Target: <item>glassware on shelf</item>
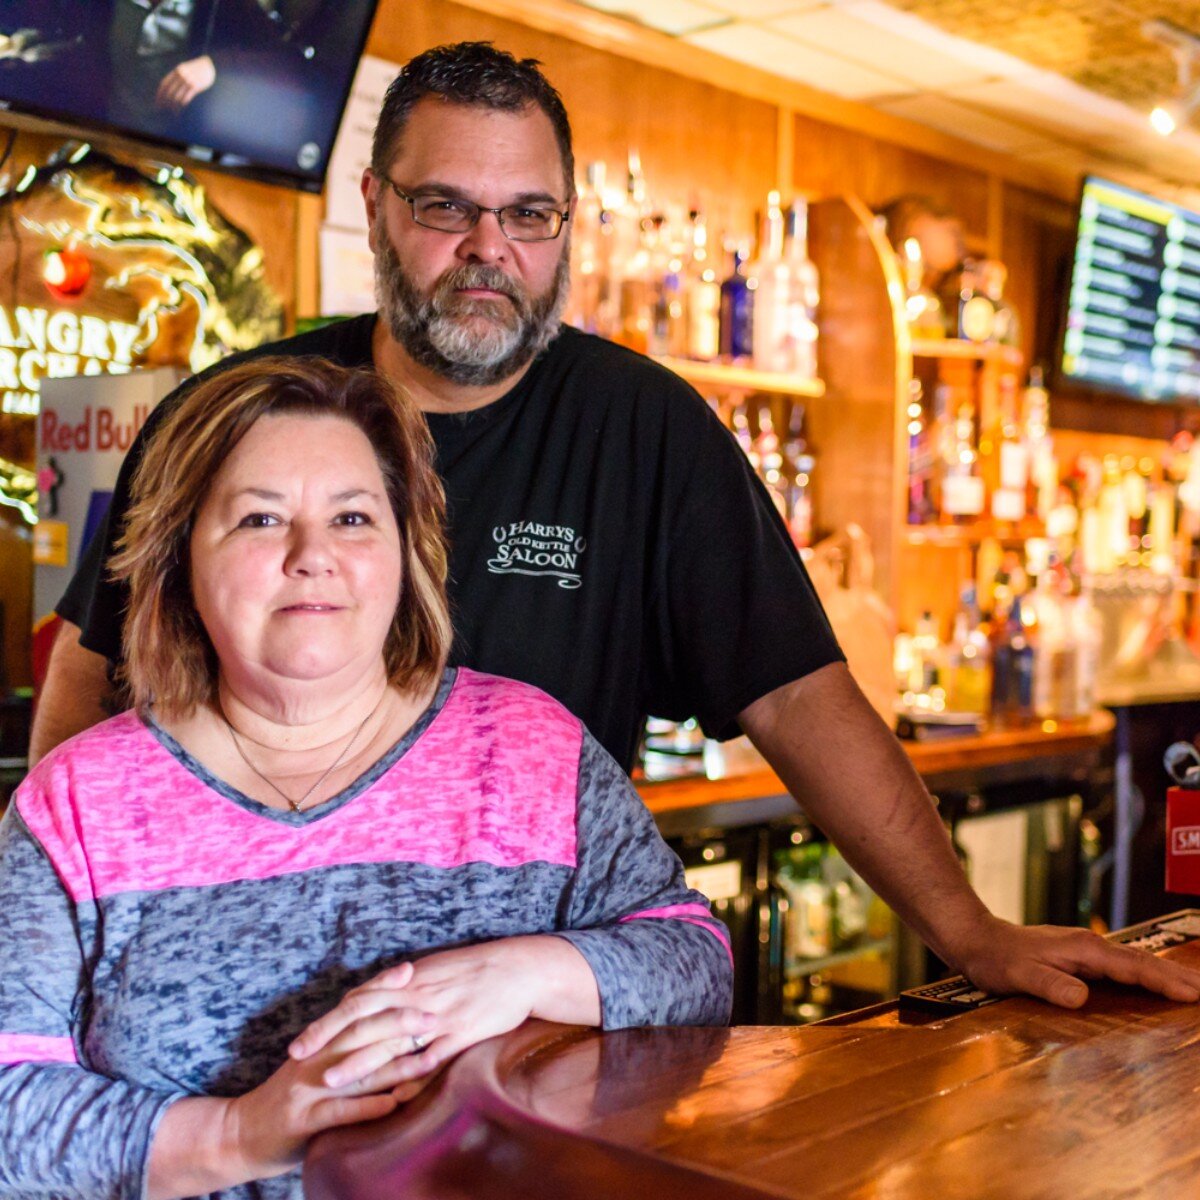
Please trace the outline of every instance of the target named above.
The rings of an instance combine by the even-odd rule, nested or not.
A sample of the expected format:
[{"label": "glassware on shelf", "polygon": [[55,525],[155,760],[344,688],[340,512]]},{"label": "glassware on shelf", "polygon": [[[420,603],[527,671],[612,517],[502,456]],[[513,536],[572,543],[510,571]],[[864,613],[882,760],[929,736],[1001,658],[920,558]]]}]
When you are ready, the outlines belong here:
[{"label": "glassware on shelf", "polygon": [[746,258],[745,247],[737,246],[730,253],[731,269],[720,285],[720,349],[722,357],[731,362],[750,359],[753,353],[753,331],[756,282],[749,279],[743,268]]},{"label": "glassware on shelf", "polygon": [[923,340],[944,338],[946,334],[946,322],[944,310],[940,298],[925,284],[925,265],[920,243],[914,236],[904,239],[900,255],[900,261],[906,290],[905,313],[911,336]]}]

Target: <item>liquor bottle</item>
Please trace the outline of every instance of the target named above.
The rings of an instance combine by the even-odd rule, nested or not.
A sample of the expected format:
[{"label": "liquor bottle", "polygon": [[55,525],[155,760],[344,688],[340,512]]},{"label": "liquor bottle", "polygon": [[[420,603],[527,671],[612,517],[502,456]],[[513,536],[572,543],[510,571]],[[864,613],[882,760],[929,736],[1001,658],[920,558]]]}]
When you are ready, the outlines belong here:
[{"label": "liquor bottle", "polygon": [[994,328],[991,340],[1006,346],[1018,346],[1020,339],[1020,327],[1016,311],[1003,295],[1009,273],[1004,264],[996,260],[986,260],[979,266],[983,293],[992,305],[994,312]]},{"label": "liquor bottle", "polygon": [[767,207],[761,222],[757,256],[746,268],[747,277],[756,281],[752,333],[752,360],[757,369],[774,372],[788,372],[792,365],[789,338],[791,292],[789,267],[784,258],[785,224],[778,190],[768,193]]},{"label": "liquor bottle", "polygon": [[992,666],[992,687],[991,718],[993,723],[1000,726],[1021,724],[1031,719],[1033,712],[1033,671],[1034,649],[1023,617],[1021,599],[1006,585],[998,584],[996,588],[996,610],[991,624],[990,639]]},{"label": "liquor bottle", "polygon": [[1027,475],[1026,509],[1045,523],[1058,501],[1058,468],[1053,446],[1053,440],[1048,431],[1049,417],[1049,395],[1044,386],[1042,367],[1034,365],[1031,369],[1023,397],[1023,439],[1026,447]]},{"label": "liquor bottle", "polygon": [[1028,472],[1028,451],[1019,426],[1016,409],[1016,381],[1013,375],[1006,373],[999,380],[997,400],[997,422],[990,438],[991,508],[993,517],[998,521],[1019,522],[1026,515]]},{"label": "liquor bottle", "polygon": [[1110,573],[1127,564],[1129,557],[1129,519],[1128,500],[1120,467],[1120,461],[1116,455],[1109,454],[1102,461],[1102,482],[1096,508],[1099,522],[1099,563],[1097,568],[1100,573]]},{"label": "liquor bottle", "polygon": [[962,593],[946,655],[946,704],[949,711],[984,715],[988,712],[991,694],[991,661],[988,637],[981,625],[973,585],[968,585]]},{"label": "liquor bottle", "polygon": [[919,241],[915,238],[906,238],[899,255],[906,292],[905,310],[907,323],[912,337],[922,339],[939,339],[946,336],[946,324],[945,313],[940,299],[924,283],[925,270],[924,259]]},{"label": "liquor bottle", "polygon": [[1073,603],[1070,621],[1070,633],[1076,648],[1076,688],[1074,704],[1074,716],[1086,717],[1096,707],[1096,691],[1099,671],[1102,640],[1101,620],[1094,603],[1090,584],[1085,581]]},{"label": "liquor bottle", "polygon": [[963,263],[958,299],[957,336],[961,339],[980,344],[996,341],[996,308],[984,290],[980,264],[972,259]]},{"label": "liquor bottle", "polygon": [[649,213],[646,195],[646,187],[638,153],[631,150],[628,160],[625,199],[615,216],[613,263],[613,282],[618,298],[615,340],[641,353],[647,353],[653,319],[654,279],[651,271]]},{"label": "liquor bottle", "polygon": [[744,248],[738,247],[732,251],[732,265],[729,273],[721,283],[720,330],[720,347],[722,356],[732,361],[749,358],[753,351],[753,332],[755,292],[742,268],[746,258]]},{"label": "liquor bottle", "polygon": [[979,516],[984,511],[985,495],[984,482],[979,470],[974,431],[974,407],[968,400],[960,404],[954,421],[948,459],[943,462],[940,491],[942,516],[953,521],[966,520]]},{"label": "liquor bottle", "polygon": [[783,939],[784,959],[789,965],[826,956],[833,950],[832,890],[825,880],[822,867],[823,847],[810,843],[777,854],[776,882],[783,892],[787,902]]},{"label": "liquor bottle", "polygon": [[692,246],[691,255],[684,272],[684,308],[686,323],[686,356],[703,361],[713,361],[720,353],[720,326],[721,288],[717,278],[716,266],[709,253],[707,228],[704,215],[696,209],[690,214]]},{"label": "liquor bottle", "polygon": [[646,239],[651,297],[651,319],[648,347],[649,354],[683,356],[686,348],[686,324],[683,302],[683,246],[673,240],[670,224],[663,213],[654,213],[646,221]]},{"label": "liquor bottle", "polygon": [[611,247],[611,220],[604,207],[605,162],[597,161],[587,165],[584,184],[577,190],[579,195],[572,223],[571,250],[571,288],[569,306],[563,319],[586,331],[607,336],[613,331],[605,323],[609,265],[608,258]]},{"label": "liquor bottle", "polygon": [[1069,604],[1061,591],[1062,580],[1052,564],[1039,574],[1030,601],[1036,614],[1037,639],[1034,649],[1033,672],[1033,707],[1035,715],[1041,719],[1070,718],[1076,716],[1078,653]]},{"label": "liquor bottle", "polygon": [[788,484],[784,472],[784,460],[769,404],[764,403],[759,407],[757,416],[758,432],[753,445],[753,458],[757,464],[756,469],[782,518],[786,521],[788,517]]},{"label": "liquor bottle", "polygon": [[939,664],[942,657],[937,623],[931,611],[925,610],[917,621],[911,642],[912,658],[912,667],[909,684],[909,690],[919,695],[927,695],[940,683]]},{"label": "liquor bottle", "polygon": [[804,406],[794,400],[789,414],[788,432],[782,448],[785,471],[788,483],[786,519],[795,545],[802,549],[811,545],[814,527],[813,484],[812,477],[815,469],[816,457],[807,437]]},{"label": "liquor bottle", "polygon": [[820,300],[819,274],[808,253],[808,206],[805,200],[794,200],[788,213],[784,255],[788,268],[790,292],[788,327],[788,338],[792,361],[789,370],[803,379],[816,380],[818,373],[817,345],[818,341],[817,313]]},{"label": "liquor bottle", "polygon": [[907,523],[915,525],[924,524],[935,520],[934,472],[935,456],[931,429],[926,425],[922,383],[915,378],[910,381],[909,403],[906,410],[908,443],[908,480]]}]

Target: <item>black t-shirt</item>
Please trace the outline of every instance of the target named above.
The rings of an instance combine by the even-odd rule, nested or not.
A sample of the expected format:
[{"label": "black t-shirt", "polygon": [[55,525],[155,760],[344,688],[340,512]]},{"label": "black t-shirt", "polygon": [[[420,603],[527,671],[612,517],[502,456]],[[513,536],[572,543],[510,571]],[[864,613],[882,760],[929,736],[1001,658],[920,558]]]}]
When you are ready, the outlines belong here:
[{"label": "black t-shirt", "polygon": [[[451,555],[449,588],[455,633],[451,663],[530,682],[554,696],[581,719],[621,764],[630,767],[646,714],[680,720],[695,716],[710,737],[734,736],[737,714],[756,698],[843,657],[784,525],[733,438],[691,387],[662,367],[624,348],[566,327],[510,393],[491,404],[467,414],[427,414],[447,495]],[[83,646],[118,659],[125,592],[102,577],[102,564],[127,509],[129,480],[146,441],[191,381],[157,407],[122,467],[109,516],[57,609],[83,629]],[[347,366],[370,366],[374,317],[366,315],[252,351],[209,370],[268,353],[320,355]]]}]

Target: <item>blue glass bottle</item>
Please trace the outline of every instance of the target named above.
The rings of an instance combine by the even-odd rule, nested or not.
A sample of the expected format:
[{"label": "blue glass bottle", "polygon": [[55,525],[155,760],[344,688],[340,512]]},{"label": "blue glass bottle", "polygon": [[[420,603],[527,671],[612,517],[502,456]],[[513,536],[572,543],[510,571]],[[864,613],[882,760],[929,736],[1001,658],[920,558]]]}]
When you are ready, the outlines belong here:
[{"label": "blue glass bottle", "polygon": [[753,350],[753,315],[754,293],[742,269],[746,256],[740,249],[733,252],[733,268],[730,274],[721,284],[720,317],[720,349],[722,356],[728,359],[749,358]]}]

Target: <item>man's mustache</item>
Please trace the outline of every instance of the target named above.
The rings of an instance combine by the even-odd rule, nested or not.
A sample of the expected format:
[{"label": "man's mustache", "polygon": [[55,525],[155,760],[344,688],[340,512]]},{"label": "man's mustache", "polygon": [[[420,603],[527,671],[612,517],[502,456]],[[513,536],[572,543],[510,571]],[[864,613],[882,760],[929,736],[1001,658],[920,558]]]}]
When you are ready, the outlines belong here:
[{"label": "man's mustache", "polygon": [[461,290],[482,289],[496,292],[508,297],[520,312],[524,312],[527,306],[525,293],[515,281],[499,268],[479,264],[458,268],[446,274],[439,282],[432,298],[437,308],[441,309],[454,299],[455,293]]}]

